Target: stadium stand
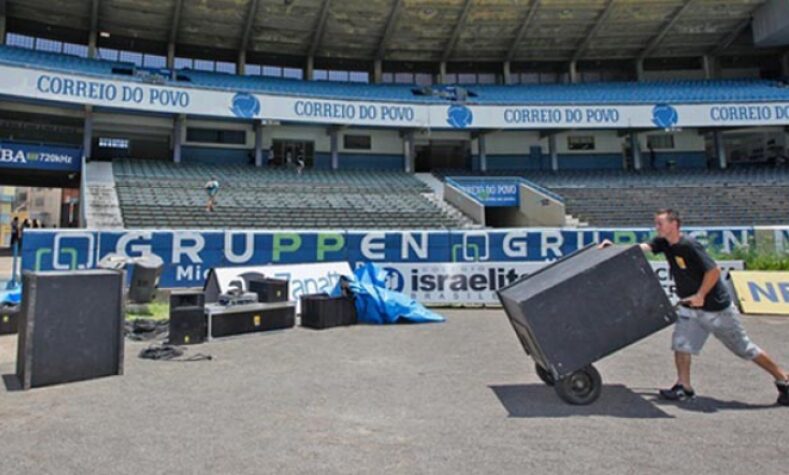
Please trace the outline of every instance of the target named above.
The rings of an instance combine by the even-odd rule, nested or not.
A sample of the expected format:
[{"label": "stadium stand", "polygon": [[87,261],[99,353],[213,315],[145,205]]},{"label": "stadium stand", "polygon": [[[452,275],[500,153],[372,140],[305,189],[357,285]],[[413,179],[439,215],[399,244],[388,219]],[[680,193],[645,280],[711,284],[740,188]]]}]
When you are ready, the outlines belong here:
[{"label": "stadium stand", "polygon": [[42,67],[55,70],[105,76],[114,74],[128,76],[133,75],[135,68],[134,63],[119,62],[84,58],[56,53],[37,51],[21,48],[0,45],[0,62],[5,64],[32,67]]},{"label": "stadium stand", "polygon": [[[652,214],[657,208],[670,207],[682,212],[685,224],[693,226],[772,225],[788,222],[789,218],[789,169],[763,167],[723,170],[650,171],[632,172],[611,170],[551,172],[526,172],[520,175],[564,197],[567,212],[584,223],[594,226],[652,226]],[[443,170],[434,174],[439,177],[467,175],[512,176],[512,172],[471,172],[460,170]]]},{"label": "stadium stand", "polygon": [[[424,183],[405,173],[361,171],[332,171],[305,170],[301,176],[289,169],[259,169],[242,166],[178,165],[167,162],[136,160],[117,160],[112,164],[124,225],[129,228],[354,228],[358,229],[461,228],[468,226],[470,221],[437,205],[428,198],[431,191]],[[212,213],[205,212],[206,194],[202,186],[212,176],[221,183],[217,211]]]},{"label": "stadium stand", "polygon": [[[171,70],[138,68],[131,63],[89,59],[0,45],[0,63],[30,67],[41,67],[60,71],[105,76],[123,76],[126,80],[153,81],[184,86],[286,95],[358,100],[381,100],[417,103],[446,103],[456,95],[425,94],[423,89],[412,85],[374,84],[334,81],[307,81],[181,69],[176,71],[173,82]],[[567,84],[515,85],[477,85],[468,87],[467,103],[536,105],[545,104],[650,104],[666,102],[692,103],[754,101],[789,101],[789,84],[775,80],[744,79],[740,80],[682,80],[659,82],[622,82]]]}]

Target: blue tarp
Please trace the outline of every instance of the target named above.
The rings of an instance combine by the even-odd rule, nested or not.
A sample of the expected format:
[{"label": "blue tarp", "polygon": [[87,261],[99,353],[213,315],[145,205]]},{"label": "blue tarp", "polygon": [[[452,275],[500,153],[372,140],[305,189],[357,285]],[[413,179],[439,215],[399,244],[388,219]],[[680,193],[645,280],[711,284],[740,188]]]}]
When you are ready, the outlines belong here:
[{"label": "blue tarp", "polygon": [[355,271],[353,276],[344,277],[331,293],[332,297],[342,295],[343,280],[354,295],[358,322],[372,324],[386,324],[402,322],[407,323],[421,323],[444,322],[445,318],[429,310],[411,298],[401,293],[389,290],[386,286],[386,272],[371,263],[366,263]]},{"label": "blue tarp", "polygon": [[0,304],[15,305],[20,304],[21,300],[21,286],[12,287],[7,290],[0,290]]}]

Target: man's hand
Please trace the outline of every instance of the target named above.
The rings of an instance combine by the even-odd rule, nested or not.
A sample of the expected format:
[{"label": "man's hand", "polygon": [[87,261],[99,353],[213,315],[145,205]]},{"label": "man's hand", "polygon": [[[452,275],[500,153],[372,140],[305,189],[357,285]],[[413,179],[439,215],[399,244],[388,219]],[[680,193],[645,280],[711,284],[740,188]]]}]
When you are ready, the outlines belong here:
[{"label": "man's hand", "polygon": [[605,248],[614,245],[612,244],[614,243],[607,239],[605,239],[600,243],[598,244],[597,249],[603,249]]},{"label": "man's hand", "polygon": [[695,294],[691,296],[681,300],[681,303],[688,306],[692,308],[701,308],[704,304],[704,297],[698,294]]}]

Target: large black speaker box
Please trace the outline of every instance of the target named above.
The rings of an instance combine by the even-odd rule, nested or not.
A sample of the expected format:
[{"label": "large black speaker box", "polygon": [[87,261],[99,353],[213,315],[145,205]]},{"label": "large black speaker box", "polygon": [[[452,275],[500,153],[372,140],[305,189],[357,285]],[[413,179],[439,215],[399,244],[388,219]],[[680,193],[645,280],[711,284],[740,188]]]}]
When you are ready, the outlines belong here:
[{"label": "large black speaker box", "polygon": [[204,343],[207,338],[207,318],[205,314],[204,299],[204,291],[195,289],[175,290],[170,293],[169,334],[169,343],[179,345]]},{"label": "large black speaker box", "polygon": [[17,333],[18,320],[19,314],[19,306],[0,306],[0,335]]},{"label": "large black speaker box", "polygon": [[583,368],[599,359],[660,330],[676,321],[676,314],[643,252],[638,246],[612,246],[601,250],[591,246],[549,265],[498,292],[499,296],[514,329],[525,350],[544,368],[561,377]]},{"label": "large black speaker box", "polygon": [[17,374],[24,389],[122,374],[124,345],[123,333],[124,307],[124,275],[122,271],[108,270],[84,270],[57,272],[23,272],[23,297],[20,312],[17,363]]},{"label": "large black speaker box", "polygon": [[169,333],[168,339],[171,344],[182,345],[203,343],[207,338],[207,320],[204,307],[200,306],[180,306],[175,308],[170,308]]},{"label": "large black speaker box", "polygon": [[202,289],[186,289],[182,290],[173,290],[170,294],[170,310],[182,307],[204,307],[205,295]]},{"label": "large black speaker box", "polygon": [[289,284],[288,280],[275,279],[269,278],[258,278],[249,280],[248,285],[248,291],[258,294],[258,302],[264,303],[267,302],[283,302],[289,300]]},{"label": "large black speaker box", "polygon": [[353,325],[357,323],[357,315],[354,300],[350,297],[341,296],[337,297],[332,297],[325,293],[323,294],[314,294],[302,295],[301,300],[301,326],[316,329],[324,329],[339,326]]},{"label": "large black speaker box", "polygon": [[278,302],[276,303],[257,303],[228,306],[224,306],[216,304],[208,304],[206,307],[210,337],[219,337],[290,328],[295,325],[295,302]]}]

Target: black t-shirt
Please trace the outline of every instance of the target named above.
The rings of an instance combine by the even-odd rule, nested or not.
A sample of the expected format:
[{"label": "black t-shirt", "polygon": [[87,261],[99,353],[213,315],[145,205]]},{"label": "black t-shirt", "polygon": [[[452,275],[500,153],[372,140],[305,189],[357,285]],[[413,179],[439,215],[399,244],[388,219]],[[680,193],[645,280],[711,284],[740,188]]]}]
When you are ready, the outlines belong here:
[{"label": "black t-shirt", "polygon": [[[662,253],[666,256],[676,287],[676,292],[680,298],[686,298],[696,293],[701,286],[705,272],[718,267],[713,259],[707,254],[702,245],[692,238],[683,235],[677,243],[671,246],[665,238],[656,237],[648,243],[654,253]],[[715,285],[705,297],[703,309],[709,311],[718,311],[728,308],[731,304],[730,295],[719,277]]]}]

